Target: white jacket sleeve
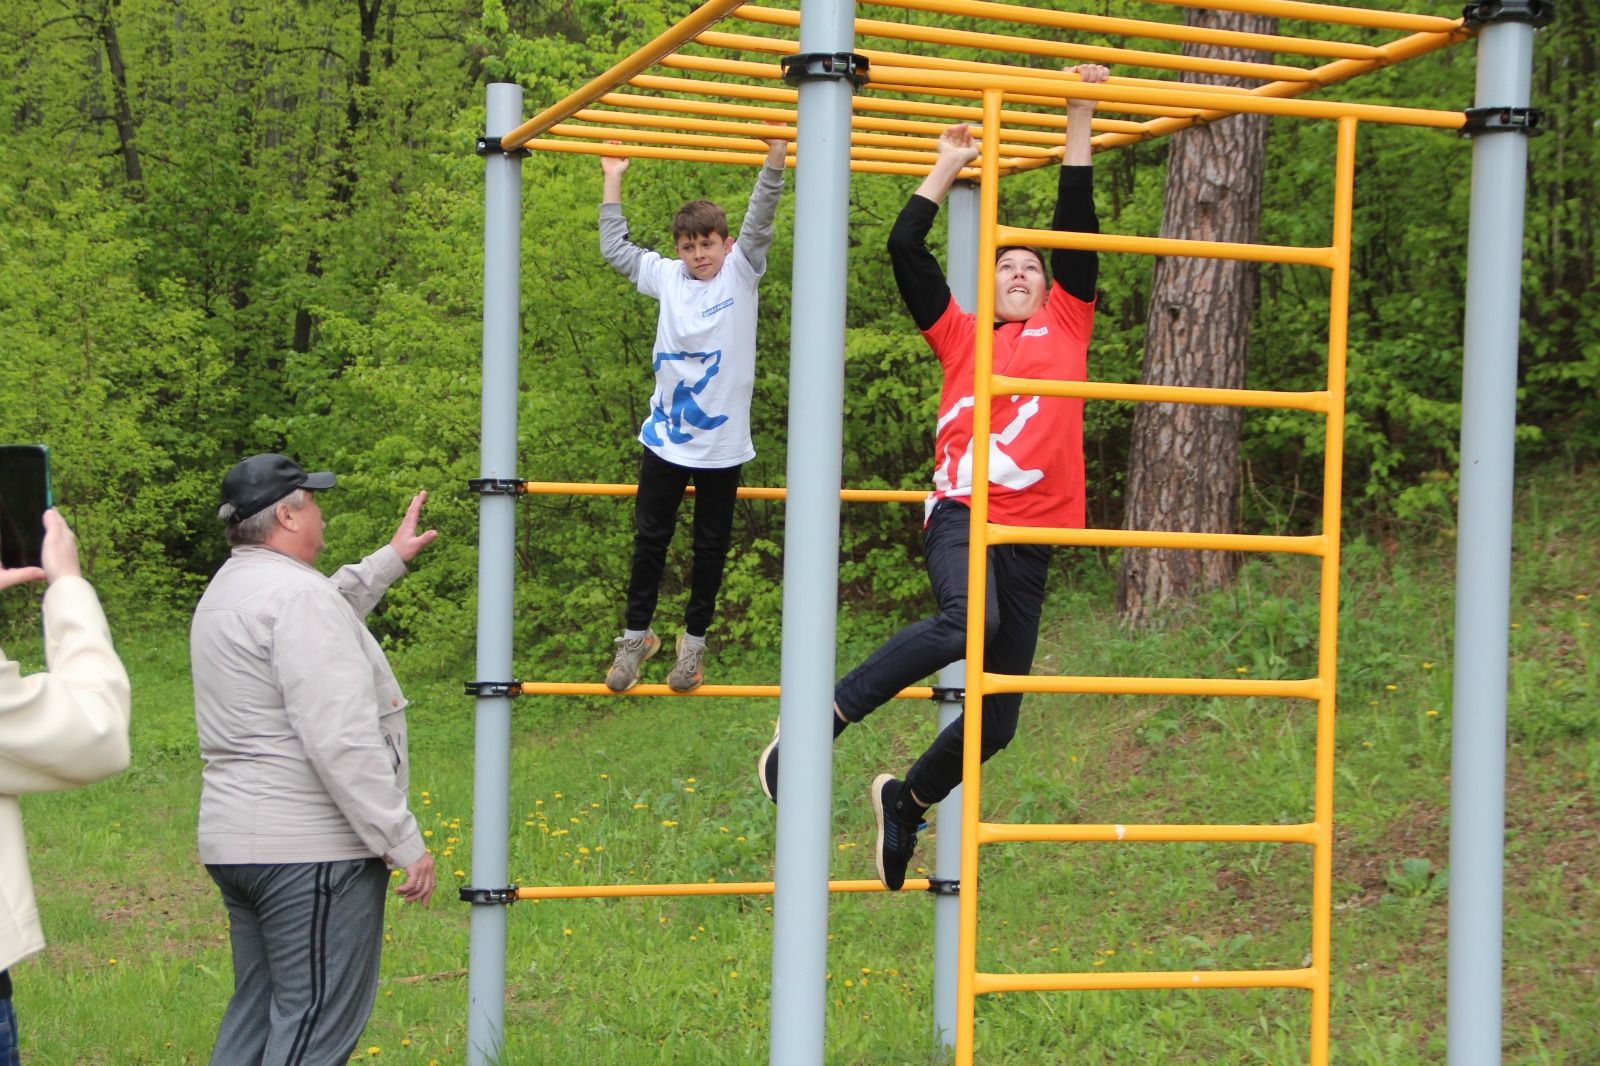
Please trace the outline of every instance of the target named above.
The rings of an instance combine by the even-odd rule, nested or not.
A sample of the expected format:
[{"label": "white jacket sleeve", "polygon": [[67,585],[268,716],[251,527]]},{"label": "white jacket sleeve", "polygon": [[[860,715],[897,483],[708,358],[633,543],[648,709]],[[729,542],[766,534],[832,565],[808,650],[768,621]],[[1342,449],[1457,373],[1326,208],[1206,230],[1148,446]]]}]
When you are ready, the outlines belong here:
[{"label": "white jacket sleeve", "polygon": [[0,653],[0,793],[11,795],[63,790],[95,782],[125,770],[129,762],[130,685],[125,671],[113,648],[105,617],[93,588],[81,577],[63,577],[52,583],[44,598],[46,672],[22,677],[19,666]]},{"label": "white jacket sleeve", "polygon": [[344,565],[329,578],[357,613],[363,618],[373,610],[391,585],[407,572],[406,565],[392,546],[386,544],[356,564]]}]

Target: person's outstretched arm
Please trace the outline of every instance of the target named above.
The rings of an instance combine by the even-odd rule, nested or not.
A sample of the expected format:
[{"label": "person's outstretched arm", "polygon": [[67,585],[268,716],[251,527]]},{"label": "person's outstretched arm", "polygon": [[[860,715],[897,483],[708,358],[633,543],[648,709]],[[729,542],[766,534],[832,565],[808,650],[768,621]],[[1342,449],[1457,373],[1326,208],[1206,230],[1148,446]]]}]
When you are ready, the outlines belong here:
[{"label": "person's outstretched arm", "polygon": [[780,139],[769,139],[766,161],[760,170],[737,235],[737,246],[758,275],[765,272],[767,254],[774,236],[774,221],[777,207],[784,187],[787,141]]},{"label": "person's outstretched arm", "polygon": [[623,176],[631,162],[624,156],[601,156],[600,161],[603,177],[603,191],[599,214],[599,228],[600,250],[607,263],[628,279],[637,283],[641,266],[648,251],[631,242],[621,203]]},{"label": "person's outstretched arm", "polygon": [[[1093,196],[1092,175],[1091,121],[1096,105],[1094,100],[1068,100],[1065,145],[1059,177],[1058,196],[1052,228],[1060,231],[1099,232]],[[1085,302],[1094,302],[1098,272],[1097,253],[1087,250],[1052,249],[1051,270],[1056,280],[1069,294]],[[1103,83],[1109,75],[1108,68],[1095,64],[1084,64],[1074,68],[1083,82]]]},{"label": "person's outstretched arm", "polygon": [[951,296],[946,278],[936,259],[926,247],[926,238],[940,205],[962,170],[978,156],[978,149],[967,126],[963,124],[946,128],[938,143],[938,160],[901,212],[891,232],[888,245],[896,281],[903,300],[919,330],[928,330],[942,316],[950,304]]}]

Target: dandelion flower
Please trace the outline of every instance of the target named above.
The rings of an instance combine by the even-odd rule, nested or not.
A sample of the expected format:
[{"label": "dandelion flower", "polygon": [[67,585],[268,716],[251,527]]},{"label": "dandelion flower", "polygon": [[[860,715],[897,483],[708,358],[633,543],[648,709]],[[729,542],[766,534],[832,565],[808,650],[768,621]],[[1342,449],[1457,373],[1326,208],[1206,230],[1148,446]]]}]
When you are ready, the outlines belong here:
[{"label": "dandelion flower", "polygon": [[1430,661],[1425,661],[1421,663],[1421,668],[1425,670],[1430,670],[1434,668],[1434,663]]},{"label": "dandelion flower", "polygon": [[1430,709],[1425,712],[1426,716],[1431,717],[1438,717],[1440,712],[1436,709]]},{"label": "dandelion flower", "polygon": [[1390,683],[1385,685],[1385,690],[1390,692],[1397,691],[1398,685]]}]

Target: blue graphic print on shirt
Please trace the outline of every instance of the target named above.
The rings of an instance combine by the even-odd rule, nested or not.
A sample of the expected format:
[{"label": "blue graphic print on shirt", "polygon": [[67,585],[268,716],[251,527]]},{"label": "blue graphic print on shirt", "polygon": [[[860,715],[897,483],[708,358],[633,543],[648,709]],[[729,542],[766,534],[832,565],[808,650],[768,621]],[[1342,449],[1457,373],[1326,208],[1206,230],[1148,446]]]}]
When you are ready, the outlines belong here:
[{"label": "blue graphic print on shirt", "polygon": [[646,445],[659,447],[664,445],[657,427],[665,427],[667,438],[678,445],[693,440],[693,433],[685,430],[685,424],[700,430],[712,430],[727,421],[727,415],[708,415],[699,405],[696,399],[718,373],[722,352],[718,350],[711,352],[656,353],[652,370],[659,371],[664,363],[672,361],[698,361],[706,370],[692,386],[683,381],[676,382],[673,387],[670,411],[664,410],[659,401],[652,406],[650,421],[643,428],[641,436]]}]

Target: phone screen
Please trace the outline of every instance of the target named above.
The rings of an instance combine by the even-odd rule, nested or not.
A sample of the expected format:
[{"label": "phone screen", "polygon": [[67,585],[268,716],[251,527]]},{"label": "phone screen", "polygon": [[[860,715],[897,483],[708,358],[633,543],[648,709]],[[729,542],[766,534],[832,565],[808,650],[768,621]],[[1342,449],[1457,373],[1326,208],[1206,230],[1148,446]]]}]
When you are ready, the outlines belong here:
[{"label": "phone screen", "polygon": [[43,513],[52,505],[47,448],[40,445],[0,445],[0,565],[11,568],[40,565],[43,532]]}]

